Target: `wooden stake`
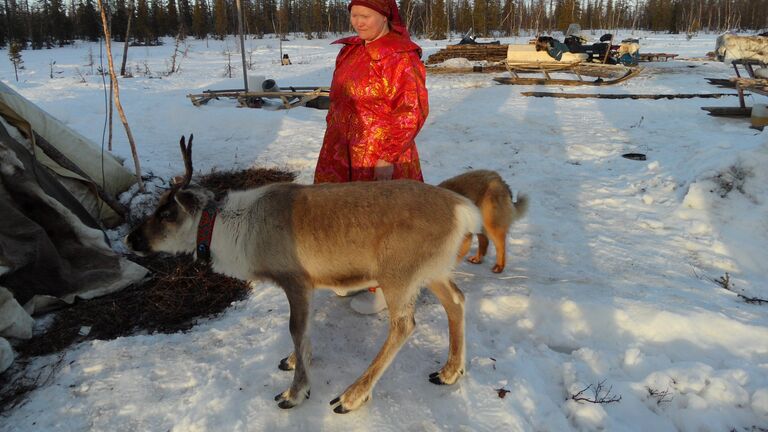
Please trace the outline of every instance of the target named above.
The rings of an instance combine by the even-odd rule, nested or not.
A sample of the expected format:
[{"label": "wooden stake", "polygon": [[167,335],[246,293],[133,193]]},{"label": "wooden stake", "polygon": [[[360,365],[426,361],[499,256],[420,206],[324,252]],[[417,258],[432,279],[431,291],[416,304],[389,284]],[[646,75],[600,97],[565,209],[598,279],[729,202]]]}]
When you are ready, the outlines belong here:
[{"label": "wooden stake", "polygon": [[135,167],[137,182],[139,187],[139,191],[143,193],[145,190],[141,176],[141,170],[135,142],[128,122],[119,99],[119,87],[114,68],[114,64],[111,52],[111,38],[106,15],[102,0],[97,0],[100,9],[108,61],[110,74],[111,79],[113,83],[114,89],[113,95],[115,104],[126,132],[130,145]]}]

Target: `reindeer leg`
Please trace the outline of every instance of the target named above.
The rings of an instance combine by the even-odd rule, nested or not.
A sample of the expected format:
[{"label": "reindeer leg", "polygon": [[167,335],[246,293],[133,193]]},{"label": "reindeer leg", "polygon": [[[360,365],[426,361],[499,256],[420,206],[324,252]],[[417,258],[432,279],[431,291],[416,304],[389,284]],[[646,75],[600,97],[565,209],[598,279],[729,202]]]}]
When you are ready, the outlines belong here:
[{"label": "reindeer leg", "polygon": [[482,263],[483,259],[487,252],[487,249],[489,244],[489,240],[487,236],[483,233],[477,233],[478,243],[478,249],[476,254],[468,259],[469,263],[478,264]]},{"label": "reindeer leg", "polygon": [[[293,357],[294,376],[293,381],[289,389],[275,396],[279,407],[285,409],[291,408],[303,402],[304,398],[309,398],[310,388],[308,369],[311,359],[311,349],[306,334],[308,328],[311,291],[306,284],[299,282],[279,283],[284,289],[288,298],[290,309],[289,329],[294,343],[294,352],[285,361],[288,367],[291,357]],[[281,370],[283,364],[281,360]]]},{"label": "reindeer leg", "polygon": [[441,370],[430,375],[428,380],[435,384],[453,384],[464,374],[465,364],[464,316],[464,295],[451,279],[432,281],[428,286],[429,290],[436,295],[447,313],[449,328],[449,354],[447,362]]},{"label": "reindeer leg", "polygon": [[387,368],[407,339],[412,333],[415,327],[413,298],[418,291],[417,287],[396,286],[380,280],[381,288],[386,300],[390,317],[389,333],[379,352],[365,372],[338,397],[331,401],[330,405],[334,407],[334,412],[341,414],[357,409],[370,399],[372,390],[376,383]]}]

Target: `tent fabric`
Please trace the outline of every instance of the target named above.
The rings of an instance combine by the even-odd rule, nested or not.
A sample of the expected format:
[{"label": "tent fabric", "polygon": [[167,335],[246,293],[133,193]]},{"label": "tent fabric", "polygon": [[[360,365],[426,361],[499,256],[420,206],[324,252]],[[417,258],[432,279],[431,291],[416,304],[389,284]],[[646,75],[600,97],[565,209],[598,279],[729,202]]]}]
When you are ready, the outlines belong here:
[{"label": "tent fabric", "polygon": [[[8,367],[14,355],[5,337],[26,338],[31,336],[32,315],[72,303],[78,299],[87,299],[118,291],[145,277],[147,270],[117,254],[109,245],[109,241],[101,227],[106,213],[83,206],[82,194],[95,195],[89,182],[78,181],[75,173],[61,175],[61,167],[49,166],[50,160],[33,146],[34,133],[46,137],[36,129],[29,129],[29,125],[42,124],[50,130],[60,127],[60,135],[44,139],[64,152],[73,161],[83,160],[84,155],[90,154],[92,159],[77,168],[103,184],[107,192],[116,195],[129,187],[134,181],[133,176],[121,166],[106,168],[110,164],[120,164],[115,158],[104,154],[105,167],[103,179],[101,173],[102,155],[81,140],[81,151],[75,147],[69,148],[60,141],[74,139],[76,134],[41,111],[28,107],[22,112],[48,116],[39,121],[21,117],[16,110],[10,111],[0,82],[0,219],[0,328],[0,371]],[[74,195],[66,182],[82,185]]]},{"label": "tent fabric", "polygon": [[[125,191],[136,182],[135,175],[123,166],[121,161],[110,153],[104,151],[91,141],[67,126],[16,92],[4,83],[0,82],[0,114],[7,122],[15,127],[20,135],[30,142],[30,147],[36,158],[59,176],[68,179],[62,181],[76,198],[81,201],[89,212],[109,226],[117,222],[118,216],[94,194],[88,180],[58,164],[35,145],[33,131],[50,143],[110,195],[116,196]],[[8,130],[13,135],[14,131]]]},{"label": "tent fabric", "polygon": [[0,373],[12,365],[14,354],[11,346],[6,338],[28,339],[32,337],[32,333],[34,321],[14,298],[12,293],[4,287],[0,286]]},{"label": "tent fabric", "polygon": [[147,270],[124,259],[111,249],[103,232],[92,226],[94,222],[73,197],[63,188],[50,181],[51,174],[17,143],[6,138],[0,141],[0,210],[4,223],[0,225],[0,261],[11,270],[0,276],[0,283],[11,290],[18,301],[31,313],[43,311],[58,303],[71,303],[76,297],[88,298],[116,291],[141,278]]}]

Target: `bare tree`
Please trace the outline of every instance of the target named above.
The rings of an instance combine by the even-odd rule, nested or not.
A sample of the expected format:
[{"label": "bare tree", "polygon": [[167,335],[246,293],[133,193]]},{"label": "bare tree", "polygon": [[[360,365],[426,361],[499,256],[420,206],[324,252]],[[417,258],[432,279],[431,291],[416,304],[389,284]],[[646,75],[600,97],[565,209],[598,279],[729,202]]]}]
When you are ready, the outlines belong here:
[{"label": "bare tree", "polygon": [[110,77],[112,82],[114,101],[127,135],[131,149],[135,167],[137,182],[139,187],[139,191],[144,192],[145,190],[141,176],[141,169],[134,139],[131,130],[119,99],[119,87],[115,71],[111,48],[111,37],[107,21],[106,14],[102,0],[97,0],[101,12],[102,26],[104,33]]},{"label": "bare tree", "polygon": [[130,0],[128,8],[128,17],[125,37],[124,40],[123,55],[121,65],[120,76],[126,76],[126,67],[131,27],[132,20],[134,8],[134,0]]}]

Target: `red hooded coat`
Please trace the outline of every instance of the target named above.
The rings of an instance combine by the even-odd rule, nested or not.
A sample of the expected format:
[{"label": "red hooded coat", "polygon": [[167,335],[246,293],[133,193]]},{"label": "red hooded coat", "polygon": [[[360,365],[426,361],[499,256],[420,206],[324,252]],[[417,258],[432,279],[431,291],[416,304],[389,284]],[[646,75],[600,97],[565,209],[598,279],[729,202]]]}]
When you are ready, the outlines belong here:
[{"label": "red hooded coat", "polygon": [[420,59],[421,49],[409,39],[407,32],[393,30],[375,41],[366,43],[357,36],[345,38],[334,42],[344,44],[337,58],[330,93],[331,102],[327,118],[327,126],[315,173],[315,183],[330,182],[368,181],[374,180],[374,167],[378,159],[394,164],[393,179],[411,179],[423,181],[420,165],[414,139],[426,120],[428,113],[428,101],[425,83],[425,69]]}]

